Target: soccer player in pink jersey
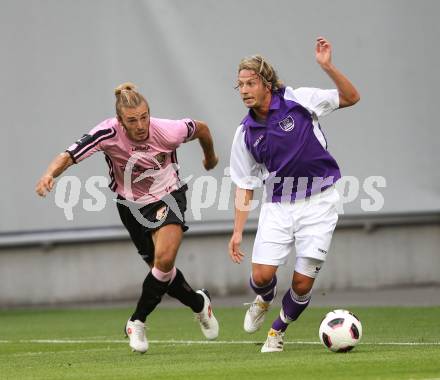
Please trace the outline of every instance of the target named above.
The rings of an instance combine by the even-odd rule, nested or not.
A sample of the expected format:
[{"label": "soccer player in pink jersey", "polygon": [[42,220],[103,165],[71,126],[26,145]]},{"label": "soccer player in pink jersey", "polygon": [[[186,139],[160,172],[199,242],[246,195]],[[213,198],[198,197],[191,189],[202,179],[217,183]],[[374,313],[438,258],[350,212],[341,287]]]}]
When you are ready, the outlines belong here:
[{"label": "soccer player in pink jersey", "polygon": [[55,178],[62,174],[70,166],[81,161],[99,151],[103,151],[109,169],[110,181],[109,186],[111,190],[117,193],[117,206],[120,217],[139,253],[151,269],[143,283],[141,295],[134,312],[126,324],[125,331],[133,351],[144,353],[148,348],[148,341],[145,334],[145,322],[147,317],[160,302],[165,292],[192,309],[200,323],[201,330],[207,339],[215,339],[218,335],[219,325],[212,311],[209,293],[205,289],[194,291],[186,281],[181,271],[174,266],[175,260],[184,232],[189,228],[185,225],[186,195],[187,186],[181,184],[178,174],[176,151],[180,144],[198,139],[204,153],[203,165],[207,171],[214,168],[218,161],[209,129],[205,122],[190,119],[176,120],[169,120],[150,117],[149,104],[132,83],[124,83],[116,88],[116,117],[103,121],[53,160],[37,184],[36,191],[38,195],[43,196],[53,189]]}]

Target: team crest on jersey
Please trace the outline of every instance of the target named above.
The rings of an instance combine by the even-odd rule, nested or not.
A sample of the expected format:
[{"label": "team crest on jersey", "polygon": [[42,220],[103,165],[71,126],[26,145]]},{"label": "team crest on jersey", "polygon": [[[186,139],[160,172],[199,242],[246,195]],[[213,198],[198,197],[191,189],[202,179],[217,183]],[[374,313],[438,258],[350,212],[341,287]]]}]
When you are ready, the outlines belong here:
[{"label": "team crest on jersey", "polygon": [[156,159],[154,160],[158,160],[156,161],[161,165],[165,162],[166,158],[166,153],[162,153],[164,152],[157,154],[154,158]]},{"label": "team crest on jersey", "polygon": [[295,125],[294,126],[294,121],[293,117],[289,115],[289,116],[284,119],[278,123],[281,129],[285,131],[286,132],[293,130]]}]

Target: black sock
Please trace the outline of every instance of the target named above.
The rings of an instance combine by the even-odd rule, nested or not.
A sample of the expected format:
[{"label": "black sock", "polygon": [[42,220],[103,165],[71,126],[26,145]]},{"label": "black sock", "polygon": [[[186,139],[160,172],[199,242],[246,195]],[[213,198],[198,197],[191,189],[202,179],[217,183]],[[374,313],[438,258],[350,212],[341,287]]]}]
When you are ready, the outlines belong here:
[{"label": "black sock", "polygon": [[162,297],[167,291],[168,286],[168,282],[163,282],[156,279],[150,271],[144,281],[142,289],[142,293],[137,305],[136,309],[134,313],[131,318],[132,321],[139,320],[145,322],[146,318],[155,308],[161,301]]},{"label": "black sock", "polygon": [[204,299],[202,295],[196,293],[186,281],[181,271],[177,269],[176,275],[174,279],[168,287],[167,294],[177,299],[185,305],[190,307],[195,313],[201,312],[204,306]]}]

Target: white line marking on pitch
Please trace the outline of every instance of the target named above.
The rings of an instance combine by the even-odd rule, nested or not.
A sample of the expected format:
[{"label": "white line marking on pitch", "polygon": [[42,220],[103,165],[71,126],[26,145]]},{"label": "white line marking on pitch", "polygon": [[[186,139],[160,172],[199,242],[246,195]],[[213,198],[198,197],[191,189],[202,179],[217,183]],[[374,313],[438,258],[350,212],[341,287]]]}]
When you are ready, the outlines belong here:
[{"label": "white line marking on pitch", "polygon": [[[9,343],[30,343],[53,344],[119,344],[129,342],[125,339],[118,339],[114,340],[108,339],[99,339],[101,340],[93,339],[31,339],[29,340],[19,340],[15,341],[11,340],[0,340],[0,343],[6,344]],[[149,340],[150,343],[157,344],[161,344],[202,345],[206,344],[229,345],[258,344],[262,344],[264,341],[216,341],[194,340]],[[363,343],[361,342],[362,345],[380,345],[403,346],[433,346],[440,345],[440,342],[367,342]],[[321,345],[321,343],[317,341],[287,341],[283,344],[314,345]]]},{"label": "white line marking on pitch", "polygon": [[[61,351],[43,351],[27,352],[23,352],[13,353],[7,356],[19,357],[26,356],[35,356],[51,354],[57,354],[57,355],[61,354],[65,355],[66,354],[78,353],[78,350],[65,350]],[[110,349],[108,346],[107,348],[85,349],[81,349],[81,353],[88,352],[98,352],[109,351]]]}]

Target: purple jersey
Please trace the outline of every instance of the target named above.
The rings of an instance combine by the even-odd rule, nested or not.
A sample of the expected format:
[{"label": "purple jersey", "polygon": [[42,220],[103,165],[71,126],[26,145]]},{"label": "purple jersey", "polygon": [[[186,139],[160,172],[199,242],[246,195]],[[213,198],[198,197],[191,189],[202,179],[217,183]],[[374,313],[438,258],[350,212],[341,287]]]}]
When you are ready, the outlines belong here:
[{"label": "purple jersey", "polygon": [[324,90],[312,88],[301,88],[293,90],[289,86],[272,93],[272,97],[268,115],[264,123],[256,121],[251,110],[237,130],[234,140],[231,153],[231,178],[239,188],[250,189],[258,188],[263,178],[267,195],[270,202],[292,201],[306,197],[324,190],[336,182],[341,176],[339,168],[335,160],[327,150],[327,143],[318,121],[319,117],[326,115],[339,107],[339,96],[337,90]]}]

